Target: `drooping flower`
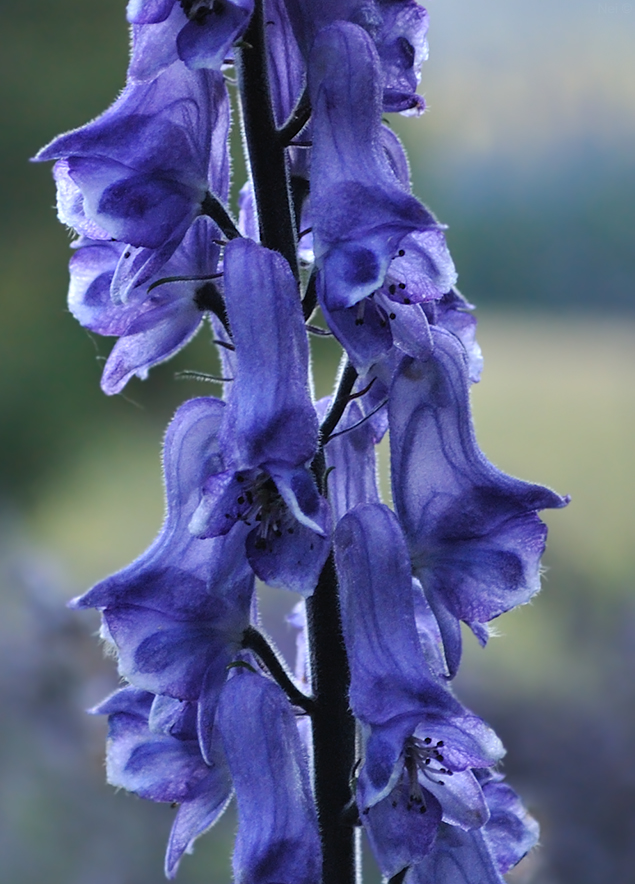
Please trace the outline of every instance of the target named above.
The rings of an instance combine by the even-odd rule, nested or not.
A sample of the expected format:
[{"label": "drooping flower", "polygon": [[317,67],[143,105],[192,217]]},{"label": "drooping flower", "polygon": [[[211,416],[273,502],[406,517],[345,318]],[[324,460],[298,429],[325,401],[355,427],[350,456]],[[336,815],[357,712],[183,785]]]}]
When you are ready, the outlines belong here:
[{"label": "drooping flower", "polygon": [[126,686],[91,711],[110,716],[107,749],[107,777],[110,784],[127,790],[149,800],[179,805],[169,838],[165,861],[165,873],[168,878],[174,878],[182,855],[192,850],[195,839],[214,824],[225,810],[233,793],[231,781],[220,743],[220,737],[216,734],[211,758],[204,760],[200,752],[196,731],[196,705],[158,697],[149,692]]},{"label": "drooping flower", "polygon": [[309,595],[313,590],[329,550],[330,515],[327,502],[319,494],[309,465],[317,450],[317,417],[308,388],[308,347],[297,286],[287,262],[278,254],[247,240],[233,240],[224,251],[224,293],[234,347],[234,377],[219,433],[219,462],[203,486],[201,502],[192,519],[191,530],[200,537],[225,536],[237,523],[250,527],[246,542],[247,556],[254,571],[263,581]]},{"label": "drooping flower", "polygon": [[184,701],[199,701],[199,736],[205,757],[218,695],[227,676],[227,667],[240,651],[243,633],[248,624],[255,581],[244,555],[244,535],[237,531],[233,536],[202,540],[192,536],[187,527],[199,500],[201,484],[218,457],[217,436],[225,405],[215,399],[194,399],[180,407],[166,433],[164,455],[167,513],[161,532],[149,549],[128,567],[102,581],[71,604],[77,608],[96,607],[102,612],[105,637],[116,645],[120,671],[135,687]]},{"label": "drooping flower", "polygon": [[468,394],[469,379],[466,352],[456,337],[438,326],[432,328],[434,348],[428,361],[404,359],[393,383],[389,406],[393,500],[409,546],[414,572],[419,578],[442,631],[450,673],[456,673],[461,654],[460,620],[467,622],[483,645],[487,640],[486,622],[527,601],[540,589],[539,564],[544,549],[547,530],[536,514],[539,509],[562,507],[569,501],[549,489],[508,476],[489,463],[477,446],[471,421]]},{"label": "drooping flower", "polygon": [[404,880],[408,884],[429,884],[432,880],[436,884],[504,884],[503,875],[516,865],[536,843],[538,838],[538,825],[529,815],[512,789],[501,781],[503,776],[484,771],[478,772],[490,814],[489,820],[482,829],[466,831],[442,823],[431,852],[409,870]]},{"label": "drooping flower", "polygon": [[310,784],[308,766],[291,707],[279,687],[264,677],[240,669],[227,683],[220,698],[217,721],[237,798],[239,822],[233,860],[234,874],[237,884],[319,884],[321,877],[321,849],[316,812]]},{"label": "drooping flower", "polygon": [[426,10],[413,0],[332,0],[286,0],[290,18],[301,50],[308,58],[316,37],[323,29],[336,22],[351,22],[363,28],[369,35],[376,46],[381,63],[381,84],[383,111],[390,112],[421,113],[426,106],[423,98],[415,93],[420,77],[420,69],[428,54],[426,35],[428,27],[428,16]]},{"label": "drooping flower", "polygon": [[440,821],[467,831],[484,826],[490,814],[475,770],[491,766],[501,758],[504,750],[495,734],[479,718],[465,710],[433,673],[427,661],[417,628],[410,561],[405,542],[395,515],[384,505],[370,504],[355,507],[337,524],[334,545],[340,588],[342,622],[351,673],[350,700],[353,711],[363,727],[364,757],[357,781],[357,803],[382,873],[391,876],[422,859],[432,848]]},{"label": "drooping flower", "polygon": [[222,300],[214,284],[220,251],[217,241],[222,234],[211,219],[200,215],[192,224],[180,245],[158,274],[150,278],[146,284],[135,288],[126,302],[114,301],[111,296],[112,281],[125,245],[112,241],[79,240],[70,267],[69,309],[82,325],[99,334],[119,337],[105,364],[101,384],[102,390],[109,395],[120,392],[133,375],[146,379],[149,368],[169,358],[177,352],[196,334],[207,312],[222,309]]},{"label": "drooping flower", "polygon": [[222,75],[206,71],[188,71],[182,63],[171,66],[159,79],[144,85],[128,85],[112,106],[100,117],[80,129],[61,135],[38,153],[36,160],[61,159],[57,174],[62,220],[92,239],[114,239],[130,247],[122,251],[111,287],[114,297],[124,300],[131,288],[145,282],[162,267],[178,246],[194,219],[204,211],[204,202],[210,189],[221,202],[227,198],[229,183],[229,158],[227,140],[230,118],[229,100]]},{"label": "drooping flower", "polygon": [[318,287],[321,305],[333,330],[358,368],[364,371],[394,343],[412,355],[423,356],[429,349],[428,321],[419,304],[441,298],[454,284],[456,276],[440,223],[409,191],[406,163],[397,139],[382,125],[377,51],[364,29],[341,21],[319,33],[312,50],[309,74],[313,112],[313,145],[311,165],[311,216],[316,263],[320,273]]},{"label": "drooping flower", "polygon": [[127,17],[132,26],[133,38],[132,57],[128,75],[131,82],[142,82],[155,78],[172,64],[180,59],[192,70],[201,69],[219,70],[232,54],[232,45],[244,32],[249,22],[254,6],[253,0],[158,0],[128,0]]}]

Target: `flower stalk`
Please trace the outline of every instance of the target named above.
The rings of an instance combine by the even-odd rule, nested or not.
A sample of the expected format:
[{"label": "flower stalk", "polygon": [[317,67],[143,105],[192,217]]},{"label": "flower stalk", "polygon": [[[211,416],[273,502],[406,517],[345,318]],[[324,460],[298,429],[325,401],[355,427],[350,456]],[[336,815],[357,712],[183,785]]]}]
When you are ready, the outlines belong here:
[{"label": "flower stalk", "polygon": [[[89,330],[118,338],[103,370],[102,389],[111,396],[181,349],[208,322],[221,373],[186,372],[181,375],[223,384],[221,397],[201,396],[182,403],[168,427],[162,452],[167,515],[158,537],[139,558],[70,603],[101,611],[103,639],[114,647],[124,686],[93,711],[108,716],[107,780],[145,798],[178,806],[166,853],[165,874],[172,879],[183,856],[236,798],[239,822],[233,857],[236,884],[358,884],[362,832],[385,880],[399,884],[496,884],[535,844],[539,830],[497,768],[505,750],[493,730],[455,697],[452,683],[462,661],[461,622],[486,646],[490,621],[535,595],[546,531],[537,511],[567,504],[555,491],[505,475],[488,462],[477,445],[469,408],[469,385],[479,380],[482,361],[470,305],[455,287],[457,276],[440,221],[412,194],[408,163],[398,136],[383,122],[385,113],[421,114],[426,104],[416,90],[427,47],[428,13],[413,0],[128,0],[132,48],[126,88],[102,117],[51,142],[36,159],[55,160],[59,218],[78,233],[71,262],[70,310]],[[256,581],[302,598],[287,617],[298,632],[295,672],[261,629]],[[230,216],[229,72],[235,72],[249,178],[240,192],[238,221]],[[328,333],[338,341],[343,353],[332,396],[315,402],[310,374],[311,338]],[[382,502],[377,481],[376,448],[389,430],[393,510]]]}]

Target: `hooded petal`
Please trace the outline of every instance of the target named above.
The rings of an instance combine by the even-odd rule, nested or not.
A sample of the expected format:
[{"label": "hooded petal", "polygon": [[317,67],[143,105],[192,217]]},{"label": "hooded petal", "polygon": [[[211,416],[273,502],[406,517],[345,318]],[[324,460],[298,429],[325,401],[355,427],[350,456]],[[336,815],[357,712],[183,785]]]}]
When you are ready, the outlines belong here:
[{"label": "hooded petal", "polygon": [[[453,701],[434,681],[424,658],[416,627],[410,563],[404,539],[394,514],[384,505],[369,504],[356,507],[341,519],[334,534],[334,550],[340,586],[341,615],[351,674],[350,700],[353,711],[364,722],[377,725],[405,716],[420,715],[422,699],[425,695],[427,708],[452,709]],[[404,727],[412,733],[415,727],[413,723]],[[397,745],[397,757],[401,752],[401,745]],[[397,744],[404,742],[402,737],[397,737]]]},{"label": "hooded petal", "polygon": [[[38,154],[37,160],[62,158],[66,163],[64,174],[59,176],[57,185],[68,190],[69,179],[81,191],[82,206],[64,210],[80,220],[82,215],[109,236],[134,247],[113,279],[113,289],[124,296],[130,288],[146,281],[172,254],[197,214],[209,188],[222,200],[227,196],[229,165],[227,139],[230,112],[227,92],[222,75],[211,72],[190,72],[182,64],[173,64],[157,79],[149,83],[129,84],[114,104],[102,116],[81,128],[58,137]],[[93,236],[82,221],[80,232]],[[68,208],[69,194],[61,199]]]},{"label": "hooded petal", "polygon": [[308,767],[300,741],[293,712],[281,690],[272,682],[258,675],[241,671],[228,681],[221,696],[218,713],[218,723],[238,802],[239,825],[233,861],[236,884],[319,884],[321,877],[321,851],[316,812],[309,782]]},{"label": "hooded petal", "polygon": [[415,572],[421,581],[444,634],[451,672],[455,672],[458,662],[458,620],[464,620],[483,635],[477,624],[482,624],[517,605],[524,603],[539,589],[539,560],[544,548],[546,529],[535,513],[545,507],[563,507],[568,501],[543,486],[529,484],[504,474],[491,465],[477,447],[470,418],[465,350],[454,336],[434,326],[435,350],[426,362],[404,360],[394,380],[389,407],[390,420],[393,499],[406,536]]},{"label": "hooded petal", "polygon": [[339,21],[319,33],[312,50],[309,75],[313,112],[313,143],[311,209],[316,260],[324,275],[324,302],[330,310],[349,307],[366,297],[382,285],[391,260],[397,253],[400,241],[409,233],[440,228],[435,219],[401,184],[388,161],[381,136],[381,98],[379,61],[372,41],[361,27]]},{"label": "hooded petal", "polygon": [[308,388],[308,345],[297,285],[287,263],[280,255],[246,239],[235,239],[226,246],[224,260],[225,300],[235,348],[235,378],[228,401],[228,410],[223,430],[224,444],[236,467],[242,469],[278,462],[297,467],[311,459],[317,447],[317,419]]}]

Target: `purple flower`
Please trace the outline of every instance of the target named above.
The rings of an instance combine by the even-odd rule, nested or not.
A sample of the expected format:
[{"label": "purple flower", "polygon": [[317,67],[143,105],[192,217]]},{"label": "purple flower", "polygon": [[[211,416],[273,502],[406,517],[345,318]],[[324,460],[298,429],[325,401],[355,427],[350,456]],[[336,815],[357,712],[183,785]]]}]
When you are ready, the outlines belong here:
[{"label": "purple flower", "polygon": [[436,841],[430,853],[410,869],[405,879],[406,884],[427,884],[432,881],[436,884],[504,884],[503,875],[519,862],[536,843],[538,838],[538,825],[529,815],[512,789],[501,782],[502,776],[487,770],[478,773],[490,814],[489,820],[482,829],[466,831],[444,824],[440,826]]},{"label": "purple flower", "polygon": [[393,501],[408,543],[414,573],[419,577],[442,631],[450,673],[455,674],[461,654],[460,620],[467,622],[483,645],[489,637],[485,624],[502,613],[528,601],[539,589],[539,562],[544,549],[547,530],[536,514],[538,509],[563,507],[569,500],[542,486],[527,483],[502,473],[487,461],[476,444],[469,408],[466,351],[454,335],[433,326],[434,349],[428,361],[403,360],[392,387],[389,408]]},{"label": "purple flower", "polygon": [[201,540],[190,535],[188,524],[199,500],[201,483],[217,456],[217,434],[225,406],[215,399],[198,399],[187,402],[178,410],[166,434],[164,456],[167,514],[162,530],[152,546],[130,566],[104,580],[71,604],[76,608],[97,607],[102,613],[105,637],[117,647],[120,672],[136,687],[183,701],[199,701],[199,735],[204,756],[209,757],[211,729],[217,698],[227,675],[227,667],[240,651],[243,632],[248,625],[254,580],[244,556],[244,535],[239,532],[230,537]]},{"label": "purple flower", "polygon": [[428,27],[428,16],[426,11],[413,0],[372,0],[368,3],[357,0],[286,0],[290,18],[301,50],[308,57],[315,40],[321,30],[336,22],[351,22],[361,27],[369,34],[377,49],[381,64],[381,85],[383,100],[383,108],[386,112],[397,111],[413,113],[421,113],[425,107],[424,99],[415,93],[420,77],[420,68],[428,53],[426,35]]},{"label": "purple flower", "polygon": [[195,839],[217,821],[224,811],[232,795],[232,785],[217,734],[211,758],[205,761],[200,752],[195,729],[196,714],[195,705],[162,698],[138,689],[127,687],[118,691],[93,710],[94,714],[107,714],[109,718],[107,753],[107,776],[109,784],[126,789],[152,801],[175,803],[180,805],[171,830],[165,861],[165,873],[168,878],[174,878],[183,853],[191,852]]},{"label": "purple flower", "polygon": [[202,500],[192,519],[191,530],[200,537],[224,536],[238,523],[250,527],[247,537],[247,556],[254,571],[263,581],[309,595],[313,590],[329,550],[330,513],[326,500],[320,496],[308,465],[317,451],[317,418],[308,387],[308,347],[297,286],[289,267],[281,256],[248,240],[233,240],[225,249],[224,266],[225,300],[235,348],[234,359],[235,374],[219,434],[219,462],[203,486]]},{"label": "purple flower", "polygon": [[395,342],[412,355],[422,356],[430,348],[427,317],[417,305],[440,298],[455,284],[456,276],[441,227],[432,214],[411,195],[402,150],[395,137],[382,126],[377,52],[366,32],[355,25],[340,22],[320,32],[313,48],[309,73],[313,111],[313,138],[311,196],[311,214],[316,263],[320,271],[319,298],[331,326],[358,368],[365,370]]},{"label": "purple flower", "polygon": [[410,561],[402,533],[395,516],[386,506],[371,504],[355,507],[340,521],[335,533],[334,545],[340,588],[342,621],[351,674],[350,701],[355,716],[361,721],[364,740],[364,763],[360,769],[357,787],[358,808],[383,874],[391,876],[422,858],[431,849],[440,820],[465,830],[482,827],[490,817],[483,792],[474,770],[488,767],[502,758],[503,750],[498,738],[483,722],[460,705],[434,675],[426,659],[417,628]]},{"label": "purple flower", "polygon": [[96,120],[79,129],[60,136],[38,153],[36,160],[63,159],[57,173],[63,221],[93,239],[114,239],[130,247],[122,252],[112,283],[113,295],[124,300],[130,288],[145,282],[164,265],[182,240],[192,222],[202,211],[206,194],[211,189],[220,200],[226,199],[229,185],[229,161],[227,141],[229,125],[229,101],[222,75],[212,72],[187,70],[181,63],[173,66],[158,79],[148,84],[127,86],[112,107]]},{"label": "purple flower", "polygon": [[310,785],[307,760],[298,734],[294,714],[282,691],[272,682],[263,677],[240,670],[227,682],[220,699],[217,721],[237,798],[239,822],[233,861],[236,884],[319,884],[321,877],[321,848],[315,807]]},{"label": "purple flower", "polygon": [[190,69],[208,69],[219,70],[232,51],[232,45],[242,34],[248,25],[253,9],[253,0],[158,0],[128,0],[127,17],[133,28],[133,47],[129,76],[130,82],[140,82],[154,78],[180,58]]},{"label": "purple flower", "polygon": [[202,216],[194,220],[179,247],[157,275],[132,291],[127,303],[113,302],[111,295],[112,281],[123,252],[127,247],[121,243],[80,239],[76,245],[77,250],[70,263],[69,309],[82,325],[100,334],[119,337],[105,365],[101,382],[102,390],[109,395],[120,392],[133,375],[146,379],[149,368],[173,356],[197,333],[207,311],[218,309],[221,299],[214,285],[220,249],[216,242],[222,234],[209,218]]}]

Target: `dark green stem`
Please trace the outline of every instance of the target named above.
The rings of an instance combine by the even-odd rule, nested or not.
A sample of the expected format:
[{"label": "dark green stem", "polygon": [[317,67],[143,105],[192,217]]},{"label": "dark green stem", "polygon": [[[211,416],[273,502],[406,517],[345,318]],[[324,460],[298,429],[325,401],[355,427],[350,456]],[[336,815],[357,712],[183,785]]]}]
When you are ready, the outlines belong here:
[{"label": "dark green stem", "polygon": [[353,387],[358,377],[358,373],[351,363],[347,362],[341,377],[336,395],[326,416],[320,428],[320,436],[322,445],[326,444],[342,416],[346,407],[351,400],[351,395]]},{"label": "dark green stem", "polygon": [[309,640],[314,707],[312,716],[315,778],[315,787],[323,850],[323,884],[353,884],[357,879],[358,853],[356,843],[356,829],[345,810],[351,803],[350,781],[355,761],[355,720],[350,710],[348,698],[350,676],[340,619],[337,576],[332,553],[324,566],[314,594],[307,602],[308,636]]},{"label": "dark green stem", "polygon": [[201,205],[202,214],[211,218],[218,226],[222,232],[229,240],[240,237],[240,233],[237,228],[233,220],[221,202],[212,194],[208,192],[205,197]]},{"label": "dark green stem", "polygon": [[[355,762],[355,720],[350,710],[348,697],[350,678],[340,619],[337,577],[332,553],[324,566],[313,595],[307,602],[308,639],[311,664],[312,700],[301,694],[291,701],[312,713],[315,789],[323,852],[323,884],[355,884],[357,877],[356,829],[346,812],[351,802],[350,778]],[[276,127],[269,87],[263,0],[256,0],[255,10],[241,44],[236,49],[236,61],[245,139],[256,201],[262,244],[283,254],[299,281],[296,253],[297,236],[284,142],[303,121],[308,112],[307,99],[301,100],[281,133]],[[352,368],[345,370],[335,402],[326,419],[328,434],[339,420],[357,375]],[[261,643],[257,632],[247,630],[244,639],[259,656],[275,678],[284,678],[284,667],[274,672],[278,662]],[[323,451],[321,446],[313,465],[320,487],[324,485]],[[306,185],[296,192],[297,211],[299,215]],[[307,311],[315,294],[310,288],[305,306]]]},{"label": "dark green stem", "polygon": [[240,93],[243,124],[258,214],[261,240],[262,244],[281,253],[288,262],[294,274],[298,278],[296,251],[296,232],[292,214],[288,172],[284,146],[281,142],[275,122],[270,92],[266,48],[263,0],[257,0],[252,18],[242,41],[236,49],[236,68]]},{"label": "dark green stem", "polygon": [[313,700],[298,689],[291,679],[281,659],[264,635],[253,627],[249,626],[244,630],[242,644],[243,648],[251,650],[256,653],[266,667],[273,678],[284,691],[293,705],[297,706],[309,714],[313,713],[314,705]]}]

